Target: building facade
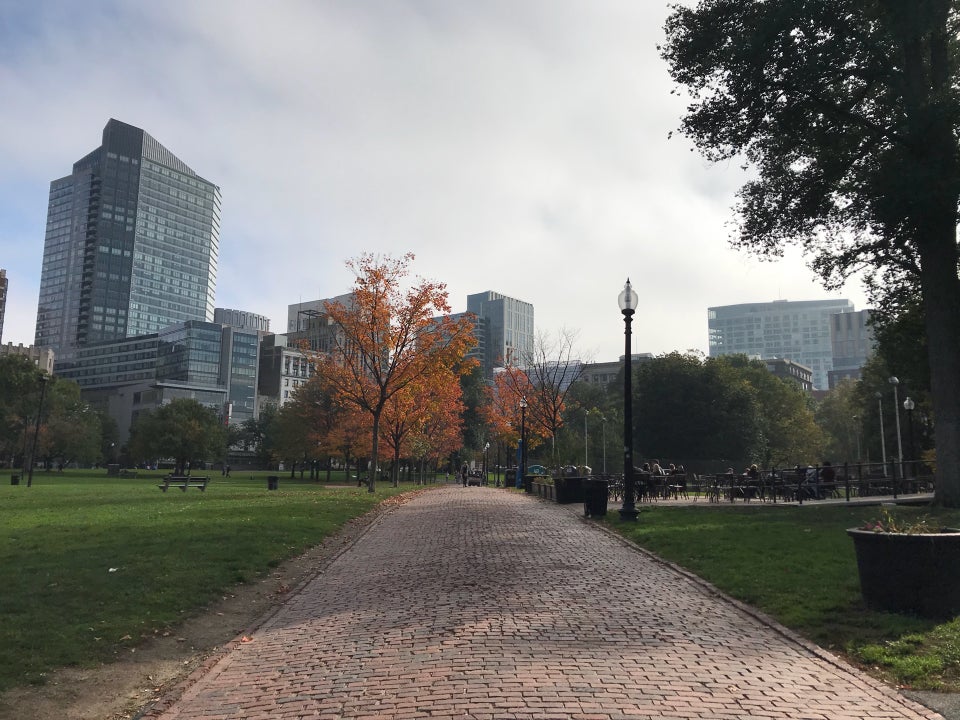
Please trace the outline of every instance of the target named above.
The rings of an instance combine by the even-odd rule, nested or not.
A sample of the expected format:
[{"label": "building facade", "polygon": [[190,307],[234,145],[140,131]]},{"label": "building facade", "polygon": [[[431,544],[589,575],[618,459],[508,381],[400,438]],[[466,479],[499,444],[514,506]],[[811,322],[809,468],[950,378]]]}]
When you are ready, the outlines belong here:
[{"label": "building facade", "polygon": [[224,424],[235,425],[258,416],[257,393],[261,333],[203,321],[187,321],[169,326],[158,333],[88,345],[77,349],[70,360],[57,364],[57,375],[78,382],[85,400],[104,409],[117,423],[121,441],[125,441],[132,423],[141,411],[158,407],[180,397],[192,399],[216,411]]},{"label": "building facade", "polygon": [[8,282],[5,269],[0,269],[0,341],[2,341],[3,333],[3,329],[8,287]]},{"label": "building facade", "polygon": [[4,345],[0,345],[0,355],[19,355],[27,358],[42,371],[48,374],[53,374],[55,359],[55,353],[49,348],[41,348],[34,346],[23,346],[21,343],[16,346],[11,342]]},{"label": "building facade", "polygon": [[306,330],[311,319],[326,315],[326,303],[338,303],[348,308],[353,304],[353,293],[346,293],[332,298],[303,302],[288,305],[287,334]]},{"label": "building facade", "polygon": [[833,367],[828,376],[830,390],[844,380],[859,380],[861,376],[861,369],[872,354],[875,346],[875,337],[869,323],[871,315],[870,309],[846,313],[841,313],[831,316],[831,338],[833,357]]},{"label": "building facade", "polygon": [[265,316],[246,311],[223,308],[215,308],[213,320],[214,322],[222,325],[229,326],[239,329],[260,332],[265,334],[270,332],[270,320]]},{"label": "building facade", "polygon": [[258,388],[259,402],[263,405],[269,404],[279,408],[291,401],[299,388],[305,385],[314,374],[314,368],[297,342],[291,343],[287,335],[271,335],[261,339]]},{"label": "building facade", "polygon": [[485,377],[492,377],[495,369],[509,363],[521,366],[531,357],[534,349],[534,308],[532,304],[491,291],[467,295],[467,312],[475,315],[478,319],[475,332],[478,336],[478,348],[482,348],[481,364]]},{"label": "building facade", "polygon": [[779,358],[771,359],[765,361],[768,371],[775,376],[784,380],[789,380],[794,382],[804,391],[809,392],[813,390],[813,373],[811,369],[793,361]]},{"label": "building facade", "polygon": [[212,321],[218,257],[221,200],[219,187],[201,177],[142,129],[111,119],[104,128],[101,145],[74,164],[72,174],[51,182],[34,344],[53,348],[59,359],[68,360],[79,347],[156,333],[171,324],[191,320]]},{"label": "building facade", "polygon": [[828,374],[833,368],[833,350],[831,342],[831,317],[837,313],[854,313],[854,306],[848,299],[810,301],[790,301],[782,300],[765,303],[752,303],[708,308],[709,353],[711,357],[734,354],[742,354],[763,360],[779,358],[793,361],[811,369],[814,388],[824,390],[829,387]]}]

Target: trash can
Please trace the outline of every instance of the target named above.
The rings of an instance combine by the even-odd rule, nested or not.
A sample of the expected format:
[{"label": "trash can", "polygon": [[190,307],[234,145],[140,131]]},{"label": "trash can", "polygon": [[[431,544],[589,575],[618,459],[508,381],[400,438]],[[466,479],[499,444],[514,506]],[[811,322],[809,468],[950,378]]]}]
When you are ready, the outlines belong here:
[{"label": "trash can", "polygon": [[504,488],[516,488],[517,470],[513,468],[505,470]]},{"label": "trash can", "polygon": [[20,484],[20,475],[18,474],[12,474],[11,477],[11,485],[15,486]]},{"label": "trash can", "polygon": [[606,479],[593,478],[589,478],[584,481],[583,487],[584,493],[584,515],[587,517],[598,517],[607,515],[608,489],[608,483]]},{"label": "trash can", "polygon": [[267,490],[277,490],[278,486],[279,476],[267,476]]}]

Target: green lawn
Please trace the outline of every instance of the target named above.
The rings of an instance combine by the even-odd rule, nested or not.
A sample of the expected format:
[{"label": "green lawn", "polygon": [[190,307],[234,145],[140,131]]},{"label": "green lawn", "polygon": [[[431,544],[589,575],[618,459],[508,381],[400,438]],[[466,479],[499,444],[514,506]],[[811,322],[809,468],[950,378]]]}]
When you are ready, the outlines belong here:
[{"label": "green lawn", "polygon": [[[728,594],[759,609],[831,651],[840,652],[893,683],[925,689],[960,690],[960,620],[944,624],[913,617],[867,610],[862,603],[852,542],[844,531],[880,516],[880,507],[820,505],[814,503],[802,506],[702,505],[691,507],[643,506],[636,525],[623,524],[615,511],[607,515],[609,526],[650,550],[694,572]],[[956,527],[960,521],[960,511],[936,513],[936,523]],[[906,520],[931,514],[929,509],[897,508],[894,513]]]},{"label": "green lawn", "polygon": [[[375,495],[355,486],[336,487],[279,474],[279,491],[266,491],[266,473],[235,473],[228,479],[215,472],[207,492],[171,490],[163,494],[156,486],[161,473],[142,473],[131,479],[108,479],[102,470],[96,473],[35,474],[33,488],[9,486],[9,473],[0,475],[0,651],[0,689],[42,681],[45,672],[60,666],[88,666],[113,659],[116,653],[202,609],[235,583],[262,578],[272,567],[314,545],[385,498],[415,487],[379,483]],[[843,530],[879,516],[879,507],[806,505],[801,507],[698,504],[694,507],[643,506],[636,525],[621,524],[615,511],[606,516],[609,526],[647,548],[693,571],[725,592],[760,609],[828,649],[845,654],[891,682],[921,688],[960,689],[960,621],[944,624],[864,609],[860,596],[852,543]],[[938,524],[958,526],[960,511],[937,515]],[[909,518],[924,512],[906,507],[896,512]]]},{"label": "green lawn", "polygon": [[0,475],[0,646],[0,690],[16,685],[43,681],[43,673],[60,666],[87,666],[112,659],[117,651],[198,611],[235,583],[255,580],[279,563],[315,545],[349,519],[363,514],[384,498],[412,488],[410,484],[397,489],[380,482],[374,495],[358,487],[331,487],[279,473],[279,490],[267,492],[265,474],[235,473],[228,479],[215,472],[206,491],[171,489],[165,493],[156,488],[161,473],[139,473],[137,479],[106,478],[105,471],[68,473],[62,474],[36,473],[31,487],[9,485],[9,474]]}]

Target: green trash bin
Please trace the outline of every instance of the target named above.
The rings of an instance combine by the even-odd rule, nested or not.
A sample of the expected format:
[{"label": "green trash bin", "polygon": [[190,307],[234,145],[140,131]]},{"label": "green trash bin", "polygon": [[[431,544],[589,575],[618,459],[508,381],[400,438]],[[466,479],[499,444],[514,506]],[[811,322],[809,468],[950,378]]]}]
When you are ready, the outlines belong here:
[{"label": "green trash bin", "polygon": [[279,476],[267,476],[267,490],[277,490],[278,486]]},{"label": "green trash bin", "polygon": [[15,486],[20,484],[20,475],[18,474],[12,474],[11,477],[11,485]]}]

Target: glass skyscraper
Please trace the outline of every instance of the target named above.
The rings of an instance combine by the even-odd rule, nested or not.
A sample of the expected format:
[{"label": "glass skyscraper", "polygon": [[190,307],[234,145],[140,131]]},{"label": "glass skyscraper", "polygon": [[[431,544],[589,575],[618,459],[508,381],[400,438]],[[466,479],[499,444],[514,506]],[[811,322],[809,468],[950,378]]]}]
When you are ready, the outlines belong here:
[{"label": "glass skyscraper", "polygon": [[71,175],[51,182],[35,337],[35,344],[55,349],[58,360],[70,360],[76,349],[96,343],[155,333],[170,325],[191,320],[212,321],[219,243],[221,199],[219,188],[198,175],[142,129],[111,119],[103,130],[102,145],[75,163]]}]

